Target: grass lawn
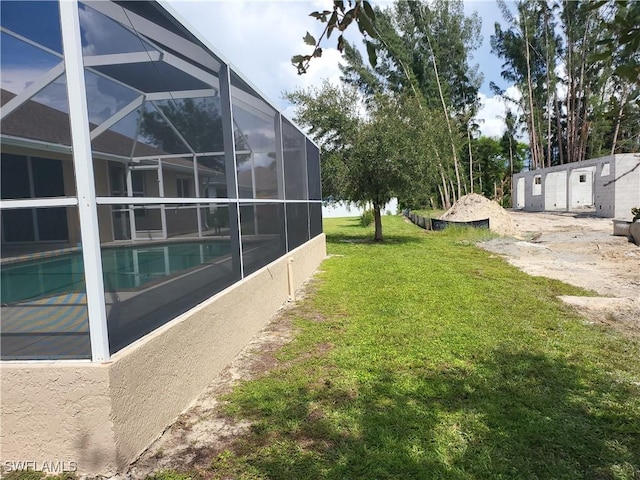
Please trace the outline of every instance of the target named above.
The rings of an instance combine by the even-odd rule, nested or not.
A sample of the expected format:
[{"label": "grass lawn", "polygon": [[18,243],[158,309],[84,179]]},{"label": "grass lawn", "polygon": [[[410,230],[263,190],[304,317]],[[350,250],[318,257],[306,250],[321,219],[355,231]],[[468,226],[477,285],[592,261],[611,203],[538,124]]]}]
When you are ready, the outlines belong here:
[{"label": "grass lawn", "polygon": [[427,218],[438,218],[446,212],[446,210],[436,210],[424,209],[420,209],[418,210],[412,210],[412,213],[414,213],[420,216]]},{"label": "grass lawn", "polygon": [[[501,479],[640,479],[640,345],[613,332],[585,324],[582,318],[555,298],[560,294],[579,295],[587,292],[551,279],[530,277],[495,256],[474,246],[474,241],[488,232],[465,230],[427,232],[396,217],[383,216],[385,244],[361,241],[372,237],[372,229],[359,227],[358,218],[325,220],[330,258],[323,263],[312,293],[294,312],[298,335],[280,354],[278,367],[261,378],[240,385],[228,398],[227,413],[253,422],[251,433],[237,440],[232,447],[213,458],[209,468],[189,474],[206,478],[277,479]],[[180,477],[176,472],[158,475]]]}]

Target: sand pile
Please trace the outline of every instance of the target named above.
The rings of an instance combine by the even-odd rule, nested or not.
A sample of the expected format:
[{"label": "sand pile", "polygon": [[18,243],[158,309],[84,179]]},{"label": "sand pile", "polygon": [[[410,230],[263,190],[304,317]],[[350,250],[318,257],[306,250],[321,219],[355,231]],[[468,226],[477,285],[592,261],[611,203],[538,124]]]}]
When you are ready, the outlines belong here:
[{"label": "sand pile", "polygon": [[516,233],[516,227],[509,213],[496,202],[488,199],[481,195],[473,193],[462,197],[439,219],[453,221],[474,221],[489,218],[490,222],[490,230],[503,235],[512,235]]}]

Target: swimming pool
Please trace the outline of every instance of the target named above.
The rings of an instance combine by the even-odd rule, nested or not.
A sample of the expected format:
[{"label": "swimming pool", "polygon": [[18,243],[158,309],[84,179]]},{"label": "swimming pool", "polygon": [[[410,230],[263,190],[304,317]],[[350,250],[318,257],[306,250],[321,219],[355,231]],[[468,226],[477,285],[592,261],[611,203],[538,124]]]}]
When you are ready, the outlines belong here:
[{"label": "swimming pool", "polygon": [[[102,248],[102,259],[106,310],[111,354],[117,351],[226,287],[239,277],[232,265],[229,242],[218,241],[178,242]],[[3,360],[37,359],[78,359],[91,357],[87,301],[85,290],[84,269],[81,252],[65,250],[5,260],[0,273],[1,289],[2,332],[0,353]]]},{"label": "swimming pool", "polygon": [[[228,242],[212,241],[208,242],[187,242],[152,245],[102,248],[102,261],[105,290],[109,292],[135,290],[152,282],[158,281],[229,254],[230,247]],[[85,292],[84,268],[81,251],[19,261],[3,265],[0,274],[1,291],[0,300],[3,306],[19,304],[23,302],[30,302],[64,294]]]}]

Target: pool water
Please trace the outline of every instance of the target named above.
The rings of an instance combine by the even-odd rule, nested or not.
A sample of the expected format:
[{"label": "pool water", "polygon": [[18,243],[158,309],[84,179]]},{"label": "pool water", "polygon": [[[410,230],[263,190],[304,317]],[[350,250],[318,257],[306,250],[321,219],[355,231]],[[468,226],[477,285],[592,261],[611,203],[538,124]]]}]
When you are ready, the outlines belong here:
[{"label": "pool water", "polygon": [[[102,249],[102,262],[105,291],[109,292],[134,290],[150,283],[212,261],[229,254],[230,248],[229,243],[217,242],[186,242],[132,247],[114,247]],[[0,274],[1,297],[0,302],[5,305],[27,302],[58,295],[76,292],[85,292],[84,269],[81,252],[74,252],[56,256],[3,265]]]}]

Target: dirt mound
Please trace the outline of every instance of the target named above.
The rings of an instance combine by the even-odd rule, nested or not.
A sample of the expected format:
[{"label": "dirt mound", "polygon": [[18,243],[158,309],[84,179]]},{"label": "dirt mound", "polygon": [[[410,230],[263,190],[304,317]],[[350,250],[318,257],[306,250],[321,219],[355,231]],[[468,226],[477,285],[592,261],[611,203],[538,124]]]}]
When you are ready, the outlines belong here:
[{"label": "dirt mound", "polygon": [[481,195],[473,193],[462,197],[444,214],[439,218],[443,220],[467,222],[489,218],[491,230],[502,235],[512,235],[516,233],[516,227],[509,213],[496,202],[488,199]]}]

